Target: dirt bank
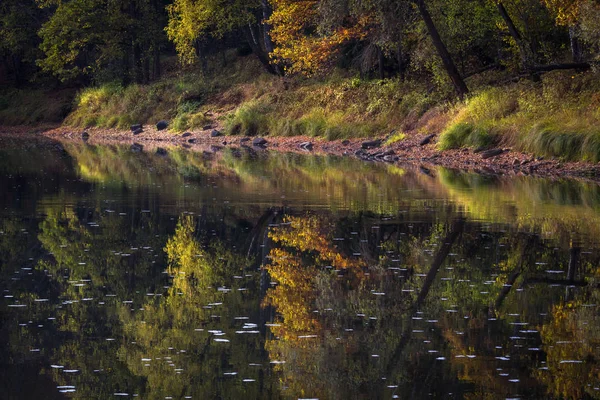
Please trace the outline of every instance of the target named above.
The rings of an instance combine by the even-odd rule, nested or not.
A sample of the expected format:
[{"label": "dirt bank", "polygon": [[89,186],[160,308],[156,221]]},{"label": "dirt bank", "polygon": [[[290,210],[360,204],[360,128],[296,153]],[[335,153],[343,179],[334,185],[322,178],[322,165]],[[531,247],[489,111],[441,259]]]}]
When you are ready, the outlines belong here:
[{"label": "dirt bank", "polygon": [[[439,151],[435,145],[436,137],[432,137],[428,144],[423,143],[426,135],[411,135],[400,141],[389,145],[385,145],[385,138],[381,138],[382,145],[367,142],[378,142],[373,140],[357,139],[329,141],[307,137],[265,137],[266,143],[263,148],[277,151],[357,157],[369,162],[386,162],[401,165],[413,165],[426,167],[439,166],[486,174],[511,175],[531,175],[557,178],[564,177],[581,177],[600,182],[600,165],[586,162],[562,162],[558,160],[537,158],[530,154],[512,151],[508,148],[497,148],[495,152],[477,151],[466,149]],[[94,128],[85,131],[89,133],[88,143],[94,144],[123,143],[140,143],[148,149],[159,147],[182,146],[197,151],[206,151],[215,152],[225,147],[252,146],[254,138],[231,136],[211,136],[212,128],[200,131],[193,131],[186,134],[176,134],[165,130],[159,131],[153,126],[146,126],[141,134],[134,135],[129,131]],[[0,135],[25,137],[40,136],[56,139],[82,140],[82,130],[68,127],[41,127],[37,128],[15,127],[6,128],[0,127]]]}]

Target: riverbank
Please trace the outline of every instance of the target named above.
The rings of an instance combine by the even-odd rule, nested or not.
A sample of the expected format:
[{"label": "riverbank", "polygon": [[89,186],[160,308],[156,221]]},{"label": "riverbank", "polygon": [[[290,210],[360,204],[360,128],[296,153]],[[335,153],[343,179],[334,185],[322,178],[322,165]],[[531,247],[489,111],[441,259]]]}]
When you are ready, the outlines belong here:
[{"label": "riverbank", "polygon": [[[139,145],[136,150],[155,152],[160,148],[168,153],[170,148],[181,147],[200,152],[217,153],[227,148],[250,147],[257,151],[266,151],[293,152],[307,154],[320,154],[359,158],[369,162],[391,163],[400,166],[411,166],[420,168],[424,173],[428,173],[429,169],[438,166],[485,174],[516,176],[534,176],[554,178],[584,178],[595,181],[600,181],[600,165],[588,162],[567,162],[539,157],[505,147],[500,147],[483,151],[475,151],[467,148],[459,149],[439,150],[437,146],[437,136],[423,135],[413,135],[402,140],[388,144],[385,137],[367,140],[361,139],[327,140],[305,136],[289,137],[264,137],[265,144],[258,146],[252,144],[257,137],[239,136],[222,136],[212,137],[214,128],[190,131],[185,134],[176,134],[163,130],[159,131],[153,126],[144,126],[142,134],[134,135],[129,131],[114,129],[92,128],[85,130],[88,134],[86,142],[90,144],[114,144]],[[34,129],[23,127],[0,127],[0,135],[5,137],[30,138],[34,137],[58,140],[83,141],[82,130],[63,126]]]},{"label": "riverbank", "polygon": [[[465,100],[454,99],[443,87],[429,88],[425,81],[403,81],[398,78],[379,80],[365,80],[342,74],[325,78],[277,77],[265,73],[253,58],[237,57],[222,67],[218,74],[204,75],[195,69],[183,70],[173,65],[161,80],[147,85],[131,85],[126,87],[110,84],[82,89],[77,95],[66,118],[48,128],[48,123],[55,118],[38,117],[56,109],[65,112],[65,92],[58,108],[49,105],[57,103],[56,96],[24,91],[0,101],[5,107],[0,114],[0,126],[4,116],[13,116],[9,121],[30,125],[50,137],[80,138],[82,131],[90,132],[90,142],[115,141],[183,145],[208,151],[213,146],[237,146],[244,137],[266,137],[267,147],[287,151],[310,151],[299,147],[300,143],[312,142],[312,152],[354,156],[373,161],[437,165],[485,173],[593,177],[600,175],[595,163],[600,162],[600,74],[592,71],[582,72],[556,71],[543,75],[538,83],[523,79],[512,82],[507,71],[487,71],[468,79],[472,91]],[[129,126],[143,123],[145,132],[132,136]],[[160,120],[169,121],[167,130],[158,131],[153,127]],[[363,142],[378,140],[380,145],[362,150]],[[27,132],[27,129],[11,127],[4,131]],[[18,112],[34,109],[46,110],[37,114]],[[209,133],[216,129],[223,134],[214,139]]]}]

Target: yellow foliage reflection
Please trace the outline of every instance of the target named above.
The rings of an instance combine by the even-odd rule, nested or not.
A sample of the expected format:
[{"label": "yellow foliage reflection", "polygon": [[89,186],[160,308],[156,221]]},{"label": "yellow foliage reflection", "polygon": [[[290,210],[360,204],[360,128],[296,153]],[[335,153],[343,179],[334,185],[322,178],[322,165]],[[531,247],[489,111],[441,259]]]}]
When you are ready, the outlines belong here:
[{"label": "yellow foliage reflection", "polygon": [[270,253],[270,262],[266,267],[272,279],[278,283],[277,287],[268,291],[265,300],[264,305],[273,305],[281,316],[281,325],[272,328],[273,333],[283,340],[295,340],[302,335],[320,333],[320,325],[313,313],[316,297],[315,280],[319,271],[326,266],[330,266],[338,270],[347,270],[352,272],[352,276],[358,278],[363,277],[362,269],[364,265],[362,260],[348,258],[332,245],[326,228],[328,224],[323,220],[319,220],[315,216],[303,217],[284,217],[283,223],[269,232],[270,239],[281,247],[274,247]]}]

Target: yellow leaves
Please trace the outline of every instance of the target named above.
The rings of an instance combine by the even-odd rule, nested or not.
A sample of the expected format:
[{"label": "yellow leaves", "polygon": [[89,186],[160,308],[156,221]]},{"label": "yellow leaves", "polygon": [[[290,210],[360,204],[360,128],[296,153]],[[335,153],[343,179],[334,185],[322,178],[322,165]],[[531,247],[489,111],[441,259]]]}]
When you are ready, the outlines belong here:
[{"label": "yellow leaves", "polygon": [[281,338],[288,340],[297,340],[300,334],[318,334],[321,326],[314,316],[313,310],[317,295],[315,279],[322,267],[329,265],[337,269],[351,269],[356,276],[363,276],[362,269],[364,265],[361,261],[347,258],[338,250],[331,245],[331,240],[328,236],[326,230],[328,223],[313,216],[308,217],[285,217],[283,223],[269,232],[269,237],[276,243],[284,247],[274,247],[269,254],[271,261],[266,267],[272,279],[278,282],[278,286],[268,291],[264,303],[275,307],[282,318],[281,326],[272,328],[273,332]]},{"label": "yellow leaves", "polygon": [[561,25],[565,26],[574,25],[577,21],[579,17],[580,10],[580,6],[583,0],[542,0],[542,3],[556,15],[556,21],[557,25]]},{"label": "yellow leaves", "polygon": [[352,40],[363,38],[368,30],[369,19],[365,17],[357,18],[346,18],[344,25],[333,29],[328,33],[318,33],[318,13],[319,1],[274,0],[273,5],[273,14],[267,22],[273,26],[270,33],[273,41],[277,45],[271,56],[276,62],[290,65],[285,69],[292,73],[302,73],[306,75],[310,75],[321,72],[331,67],[340,46]]}]

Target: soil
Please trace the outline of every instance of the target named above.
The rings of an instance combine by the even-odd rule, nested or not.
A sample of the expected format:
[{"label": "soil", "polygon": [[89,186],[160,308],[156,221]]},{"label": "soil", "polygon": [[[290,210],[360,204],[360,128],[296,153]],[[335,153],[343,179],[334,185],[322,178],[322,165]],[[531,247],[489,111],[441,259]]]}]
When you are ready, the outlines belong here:
[{"label": "soil", "polygon": [[[356,157],[369,162],[382,162],[423,167],[440,166],[485,174],[522,176],[527,175],[558,178],[567,177],[577,177],[600,182],[600,164],[585,162],[564,162],[554,159],[546,159],[506,148],[496,148],[494,152],[462,149],[439,151],[436,147],[436,136],[432,137],[430,143],[420,144],[428,136],[415,134],[390,145],[385,145],[385,138],[380,138],[382,145],[365,149],[363,145],[374,139],[354,139],[327,141],[323,139],[299,136],[291,137],[265,137],[267,142],[264,148],[276,151]],[[183,146],[196,151],[218,151],[224,147],[252,146],[253,137],[229,136],[211,137],[212,128],[189,132],[185,134],[171,132],[167,130],[158,131],[154,126],[144,126],[142,133],[135,135],[130,131],[111,129],[92,128],[85,130],[89,135],[88,143],[93,144],[135,143],[142,144],[146,150],[154,150],[159,147]],[[27,138],[33,136],[64,140],[82,140],[83,130],[64,126],[54,127],[0,127],[0,136],[15,136]],[[301,146],[308,143],[313,146]]]}]

